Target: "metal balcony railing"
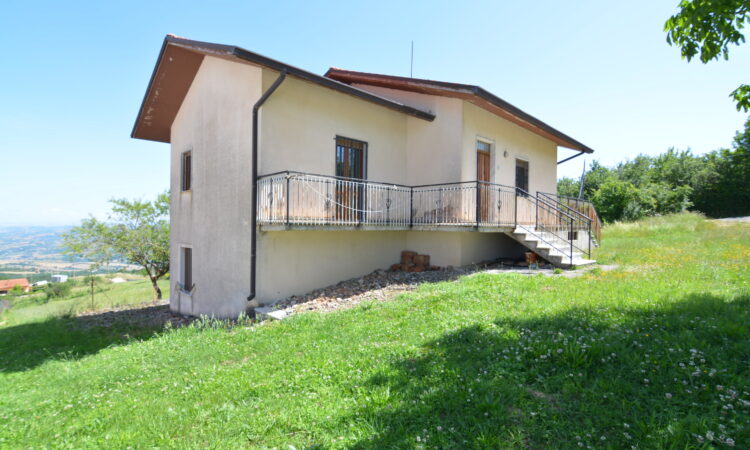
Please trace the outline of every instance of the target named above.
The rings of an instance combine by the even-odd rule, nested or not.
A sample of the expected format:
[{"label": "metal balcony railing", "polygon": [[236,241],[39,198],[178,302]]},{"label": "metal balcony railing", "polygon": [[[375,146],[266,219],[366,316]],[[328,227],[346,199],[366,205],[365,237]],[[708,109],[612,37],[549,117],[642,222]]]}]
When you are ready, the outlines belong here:
[{"label": "metal balcony railing", "polygon": [[564,253],[572,255],[576,251],[590,255],[590,238],[592,230],[592,220],[584,214],[543,193],[535,197],[518,188],[481,181],[474,181],[412,186],[290,171],[285,171],[259,177],[257,184],[258,205],[257,220],[260,225],[306,226],[362,226],[392,229],[470,227],[483,227],[514,228],[519,226],[534,230],[554,248],[564,247]]}]

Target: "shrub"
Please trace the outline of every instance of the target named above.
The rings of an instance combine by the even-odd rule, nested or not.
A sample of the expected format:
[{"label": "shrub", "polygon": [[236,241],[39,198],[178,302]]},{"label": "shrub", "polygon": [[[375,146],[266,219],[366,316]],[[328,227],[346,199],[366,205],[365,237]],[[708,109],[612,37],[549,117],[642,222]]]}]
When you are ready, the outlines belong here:
[{"label": "shrub", "polygon": [[72,281],[67,281],[62,283],[50,283],[45,287],[44,291],[48,299],[59,298],[65,297],[69,295],[71,291],[72,287]]}]

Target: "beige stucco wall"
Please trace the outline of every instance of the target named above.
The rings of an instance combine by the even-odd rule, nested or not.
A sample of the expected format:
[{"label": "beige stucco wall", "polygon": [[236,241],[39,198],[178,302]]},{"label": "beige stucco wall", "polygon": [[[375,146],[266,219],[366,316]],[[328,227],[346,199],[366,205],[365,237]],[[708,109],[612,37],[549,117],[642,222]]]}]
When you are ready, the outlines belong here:
[{"label": "beige stucco wall", "polygon": [[[552,142],[470,103],[463,102],[463,117],[462,174],[465,179],[476,179],[476,141],[481,138],[491,141],[492,182],[511,186],[515,186],[515,166],[517,158],[529,161],[529,192],[534,194],[538,191],[556,193],[557,144]],[[504,151],[508,151],[508,157],[504,156]]]},{"label": "beige stucco wall", "polygon": [[432,122],[413,117],[407,117],[407,170],[404,184],[415,185],[432,184],[463,181],[461,171],[462,163],[460,151],[462,147],[463,134],[462,127],[463,101],[459,99],[449,98],[372,86],[354,84],[354,86],[423,110],[431,112],[437,116]]},{"label": "beige stucco wall", "polygon": [[260,304],[267,304],[292,295],[297,295],[347,279],[367,274],[378,268],[385,269],[399,261],[400,253],[404,248],[406,232],[402,231],[289,231],[259,232],[258,275],[258,300]]},{"label": "beige stucco wall", "polygon": [[[206,56],[199,70],[172,126],[171,135],[171,252],[172,284],[170,303],[172,308],[186,314],[204,314],[222,317],[235,317],[245,310],[249,286],[251,163],[252,106],[261,94],[261,69],[251,66]],[[178,291],[175,283],[181,279],[180,246],[192,246],[194,291],[192,296]],[[181,153],[192,149],[192,192],[181,192]]]},{"label": "beige stucco wall", "polygon": [[[408,118],[408,150],[409,184],[424,184],[476,180],[476,141],[481,138],[492,143],[492,182],[515,186],[515,158],[529,161],[529,188],[531,193],[541,192],[556,192],[556,177],[557,145],[552,142],[471,103],[462,100],[372,86],[354,84],[359,88],[435,113],[437,117],[433,123],[414,118]],[[508,157],[502,156],[507,149]]]},{"label": "beige stucco wall", "polygon": [[[367,142],[367,176],[369,180],[403,184],[406,174],[407,115],[346,94],[292,77],[287,77],[278,89],[262,107],[260,119],[260,134],[259,175],[286,170],[293,170],[324,175],[335,175],[335,139],[337,135]],[[278,76],[277,72],[265,69],[263,75],[265,85],[270,85]]]},{"label": "beige stucco wall", "polygon": [[296,231],[271,231],[259,233],[258,274],[258,304],[269,304],[292,295],[300,295],[348,279],[365,275],[377,269],[386,269],[391,265],[399,262],[401,250],[410,250],[431,255],[431,264],[442,266],[457,266],[487,261],[503,257],[520,258],[523,254],[523,248],[509,237],[501,233],[492,233],[445,231]]}]

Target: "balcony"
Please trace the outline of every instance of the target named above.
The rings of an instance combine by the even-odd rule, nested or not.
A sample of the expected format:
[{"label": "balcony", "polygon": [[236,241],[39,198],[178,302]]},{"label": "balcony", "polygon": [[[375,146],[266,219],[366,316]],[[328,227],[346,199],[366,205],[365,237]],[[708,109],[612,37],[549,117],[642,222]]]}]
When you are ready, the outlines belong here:
[{"label": "balcony", "polygon": [[259,177],[257,185],[257,221],[260,229],[266,231],[297,229],[462,231],[503,232],[517,239],[522,235],[526,246],[531,241],[553,253],[564,255],[571,263],[576,255],[591,255],[592,234],[596,229],[594,221],[586,212],[596,214],[592,206],[583,202],[577,205],[562,197],[540,193],[535,197],[518,188],[481,181],[459,182],[427,185],[411,186],[289,171]]},{"label": "balcony", "polygon": [[583,214],[566,206],[551,197],[541,198],[552,194],[539,194],[537,198],[514,187],[480,181],[459,182],[412,186],[287,171],[258,177],[258,224],[266,229],[320,227],[403,230],[408,229],[469,229],[512,230],[518,226],[549,227],[569,227],[572,219],[575,230],[582,229],[588,220]]}]

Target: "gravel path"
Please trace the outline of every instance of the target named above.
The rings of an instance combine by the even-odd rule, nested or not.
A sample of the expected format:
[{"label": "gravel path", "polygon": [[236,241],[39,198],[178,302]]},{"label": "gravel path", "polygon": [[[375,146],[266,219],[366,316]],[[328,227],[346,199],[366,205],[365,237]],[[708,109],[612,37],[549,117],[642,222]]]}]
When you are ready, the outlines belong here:
[{"label": "gravel path", "polygon": [[728,218],[716,219],[716,221],[725,222],[750,222],[750,216],[747,216],[743,217],[738,217]]}]

